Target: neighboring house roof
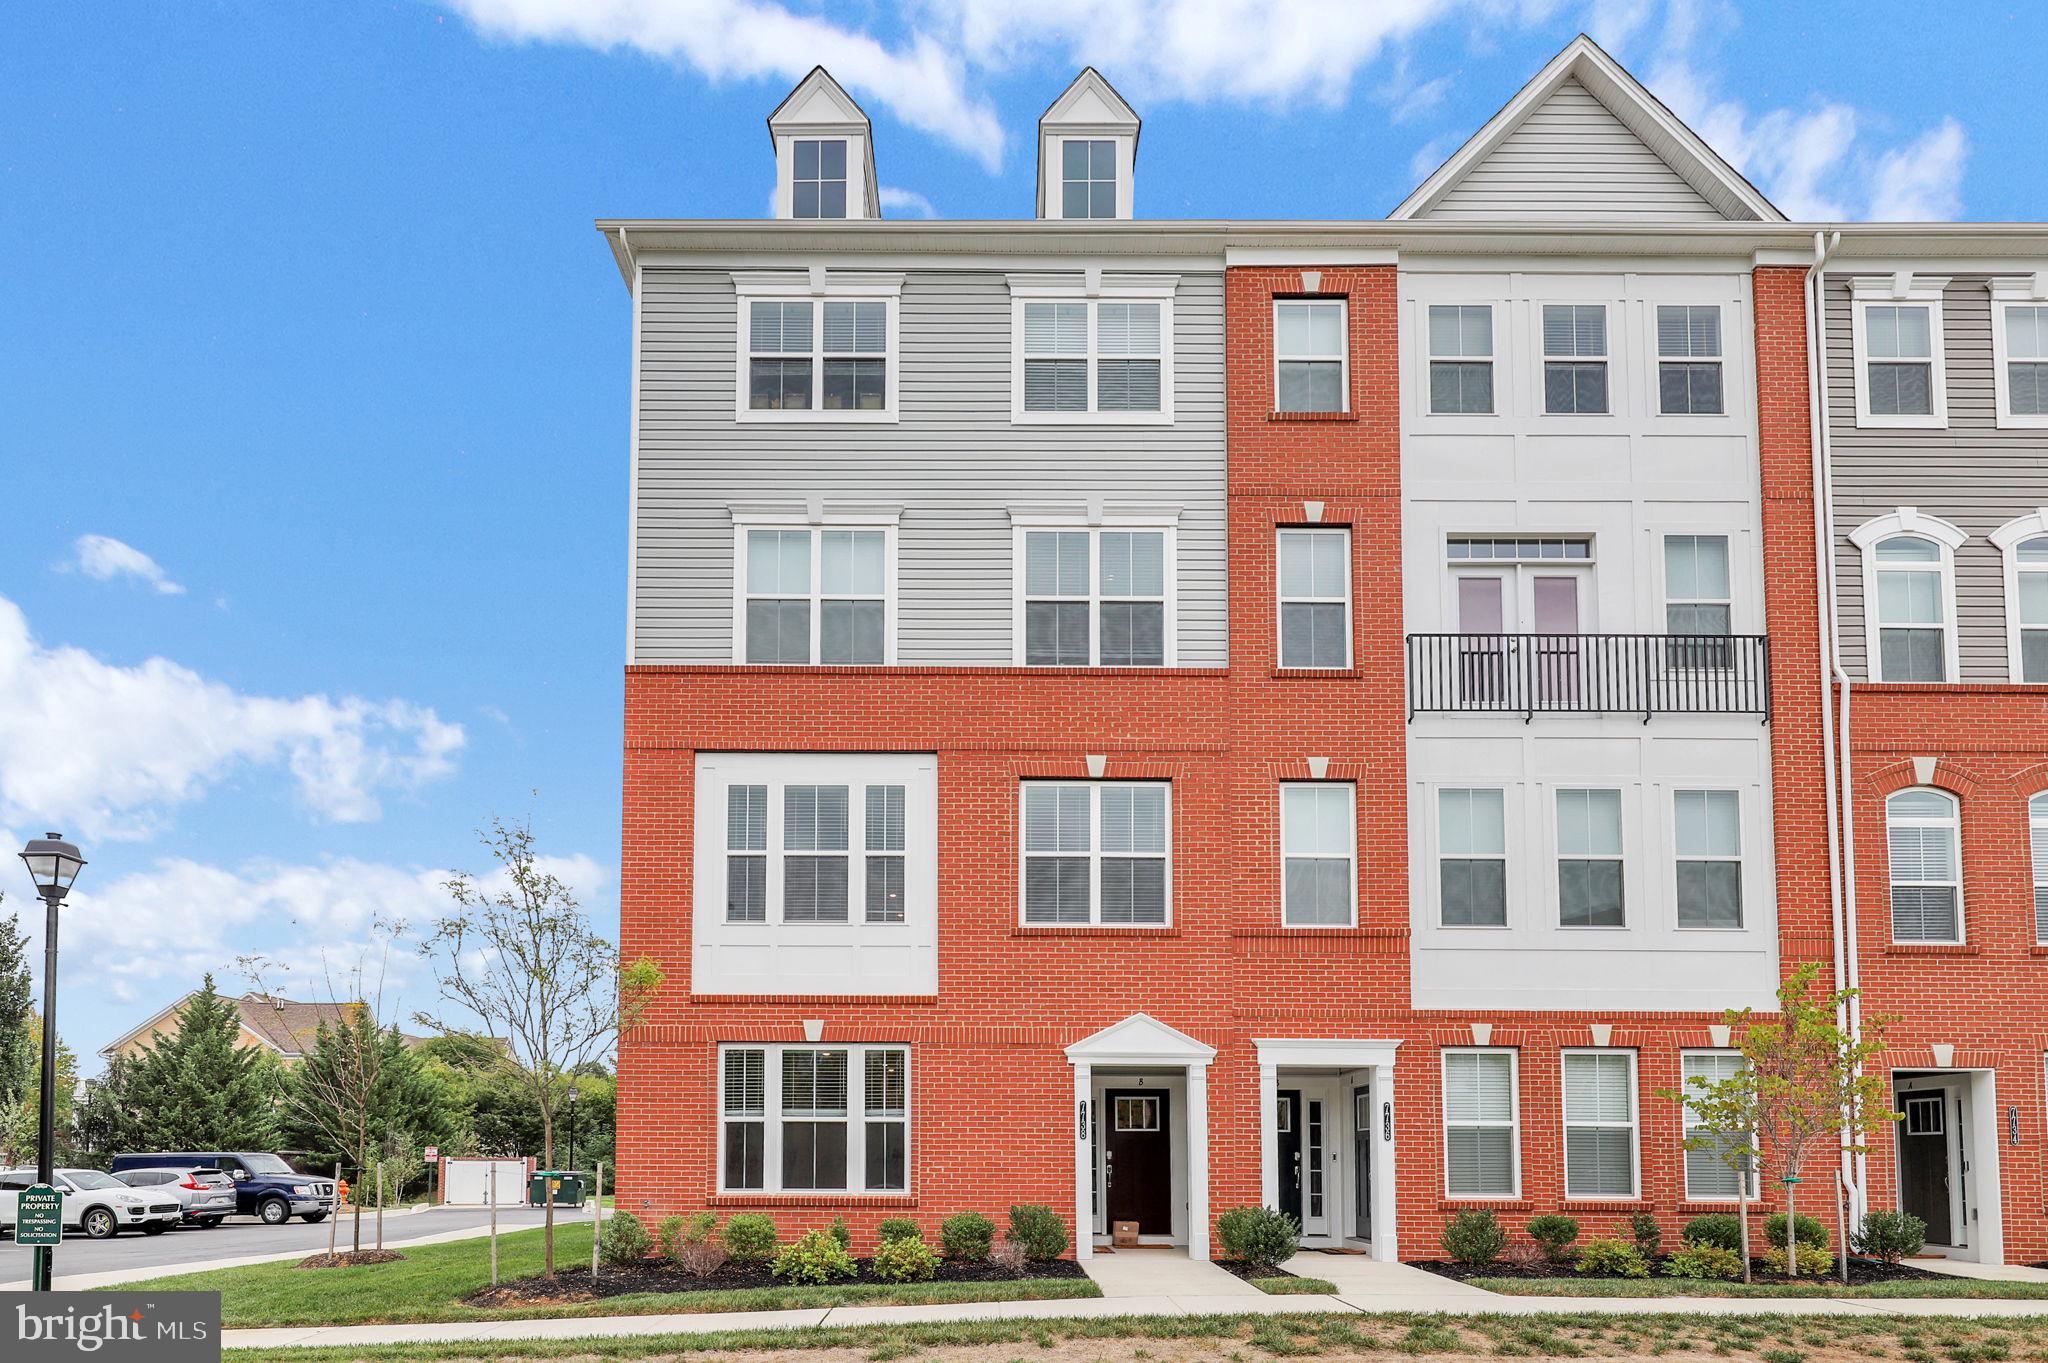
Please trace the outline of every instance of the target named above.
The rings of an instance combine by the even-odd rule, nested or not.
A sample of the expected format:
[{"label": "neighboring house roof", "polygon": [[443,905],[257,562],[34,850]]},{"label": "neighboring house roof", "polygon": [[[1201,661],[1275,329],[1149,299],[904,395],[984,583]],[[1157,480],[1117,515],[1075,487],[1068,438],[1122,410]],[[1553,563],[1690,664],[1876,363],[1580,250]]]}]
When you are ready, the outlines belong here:
[{"label": "neighboring house roof", "polygon": [[1782,223],[1785,215],[1588,36],[1581,34],[1563,49],[1494,116],[1388,216],[1392,219],[1521,217],[1698,218]]},{"label": "neighboring house roof", "polygon": [[[340,1024],[364,1004],[305,1002],[252,991],[231,1001],[237,1006],[241,1027],[258,1042],[284,1059],[298,1059],[310,1048],[321,1023]],[[197,991],[190,991],[133,1029],[121,1035],[99,1051],[104,1057],[137,1042],[146,1043],[152,1034],[163,1030],[170,1020],[180,1015]],[[407,1037],[408,1044],[418,1044],[421,1038]]]}]

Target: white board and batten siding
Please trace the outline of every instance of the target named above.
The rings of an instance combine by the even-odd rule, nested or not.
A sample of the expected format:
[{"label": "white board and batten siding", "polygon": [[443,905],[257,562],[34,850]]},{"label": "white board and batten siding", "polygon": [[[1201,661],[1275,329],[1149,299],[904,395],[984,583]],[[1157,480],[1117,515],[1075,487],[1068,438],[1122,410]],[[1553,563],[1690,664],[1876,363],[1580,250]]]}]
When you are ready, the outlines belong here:
[{"label": "white board and batten siding", "polygon": [[451,1157],[442,1162],[443,1202],[448,1205],[469,1206],[487,1206],[492,1204],[492,1169],[496,1169],[496,1204],[503,1206],[523,1206],[527,1203],[529,1162],[524,1159],[459,1158]]},{"label": "white board and batten siding", "polygon": [[1175,417],[1171,425],[1026,424],[1012,421],[1012,297],[1005,269],[910,270],[900,293],[899,420],[888,423],[734,421],[737,297],[730,270],[648,267],[643,279],[633,659],[641,664],[719,664],[733,661],[733,505],[820,502],[899,506],[897,660],[900,664],[1009,666],[1012,661],[1013,507],[1108,505],[1177,508],[1178,664],[1221,667],[1226,661],[1226,532],[1222,274],[1181,273],[1173,296]]}]

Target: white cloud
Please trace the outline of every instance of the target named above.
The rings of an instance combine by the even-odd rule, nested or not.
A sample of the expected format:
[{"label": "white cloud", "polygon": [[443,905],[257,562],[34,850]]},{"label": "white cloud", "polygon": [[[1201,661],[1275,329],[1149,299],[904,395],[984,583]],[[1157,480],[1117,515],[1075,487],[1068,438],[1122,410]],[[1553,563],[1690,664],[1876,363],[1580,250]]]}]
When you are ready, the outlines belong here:
[{"label": "white cloud", "polygon": [[300,802],[323,819],[358,823],[379,817],[378,793],[408,787],[449,773],[466,738],[462,727],[407,701],[312,695],[284,698],[244,694],[159,656],[129,667],[111,664],[75,647],[44,645],[35,640],[19,607],[0,596],[0,819],[110,838],[145,837],[162,824],[170,808],[199,797],[209,785],[253,767],[281,766],[290,773]]},{"label": "white cloud", "polygon": [[1908,146],[1885,154],[1878,167],[1870,214],[1876,220],[1946,220],[1956,218],[1961,210],[1960,182],[1969,151],[1968,139],[1961,124],[1951,116]]},{"label": "white cloud", "polygon": [[924,195],[908,189],[891,186],[880,186],[877,191],[883,211],[902,217],[932,219],[938,216],[936,209]]},{"label": "white cloud", "polygon": [[1426,143],[1414,153],[1409,164],[1410,178],[1414,185],[1419,185],[1438,169],[1443,163],[1462,143],[1463,139],[1458,134],[1446,134],[1433,139]]},{"label": "white cloud", "polygon": [[111,581],[117,578],[133,578],[150,586],[162,595],[183,595],[186,589],[171,578],[151,556],[117,539],[102,535],[86,534],[78,537],[73,544],[73,557],[58,565],[59,571],[79,573],[96,581]]}]

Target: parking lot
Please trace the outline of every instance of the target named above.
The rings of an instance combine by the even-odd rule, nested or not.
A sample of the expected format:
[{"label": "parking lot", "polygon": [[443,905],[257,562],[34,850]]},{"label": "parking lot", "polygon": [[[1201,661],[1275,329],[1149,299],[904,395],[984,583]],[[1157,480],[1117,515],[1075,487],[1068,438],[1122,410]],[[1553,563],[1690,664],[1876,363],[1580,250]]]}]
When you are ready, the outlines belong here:
[{"label": "parking lot", "polygon": [[[56,1254],[56,1286],[64,1288],[68,1278],[114,1274],[141,1277],[212,1265],[222,1260],[246,1260],[265,1256],[306,1255],[327,1250],[330,1226],[295,1220],[285,1226],[265,1226],[250,1217],[237,1215],[213,1230],[182,1227],[154,1237],[128,1231],[107,1240],[91,1241],[78,1231],[68,1231]],[[442,1208],[385,1217],[385,1247],[400,1248],[408,1241],[486,1233],[490,1218],[488,1208]],[[0,1239],[0,1290],[27,1286],[31,1250]],[[504,1207],[497,1213],[501,1232],[540,1225],[545,1215],[540,1209]],[[346,1249],[351,1241],[351,1219],[344,1217],[338,1229],[339,1247]],[[590,1214],[587,1208],[575,1211],[557,1210],[557,1224]],[[364,1244],[373,1243],[373,1219],[364,1215]]]}]

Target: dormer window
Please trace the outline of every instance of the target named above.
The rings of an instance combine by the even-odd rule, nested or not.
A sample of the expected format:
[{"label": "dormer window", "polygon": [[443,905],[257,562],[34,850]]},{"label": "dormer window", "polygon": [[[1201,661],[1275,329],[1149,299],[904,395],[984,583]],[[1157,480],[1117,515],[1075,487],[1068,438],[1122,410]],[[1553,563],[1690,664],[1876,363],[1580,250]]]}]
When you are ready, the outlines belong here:
[{"label": "dormer window", "polygon": [[1038,217],[1052,220],[1112,220],[1132,217],[1132,182],[1140,123],[1134,111],[1097,71],[1087,67],[1053,103],[1039,121],[1039,180],[1037,196]]},{"label": "dormer window", "polygon": [[1062,218],[1073,219],[1117,217],[1116,171],[1116,143],[1108,139],[1066,139],[1062,145],[1063,191],[1062,196]]},{"label": "dormer window", "polygon": [[844,219],[847,215],[847,144],[845,139],[795,139],[792,186],[792,216],[799,219]]}]

